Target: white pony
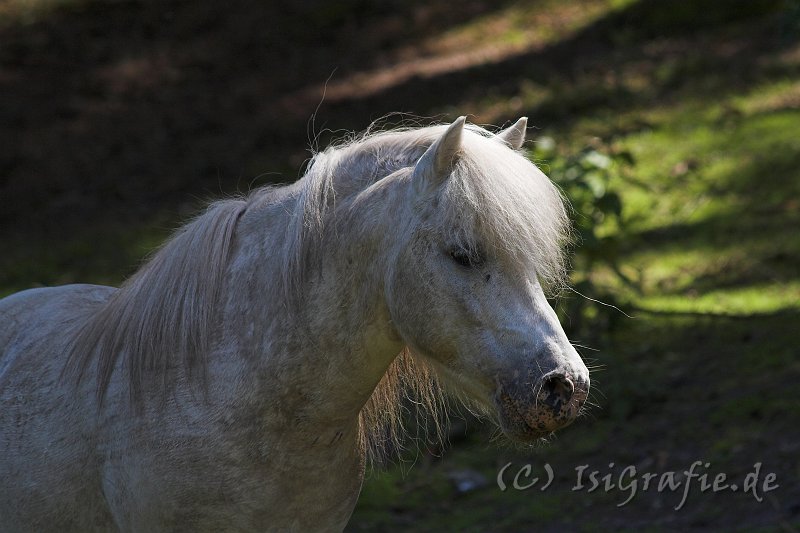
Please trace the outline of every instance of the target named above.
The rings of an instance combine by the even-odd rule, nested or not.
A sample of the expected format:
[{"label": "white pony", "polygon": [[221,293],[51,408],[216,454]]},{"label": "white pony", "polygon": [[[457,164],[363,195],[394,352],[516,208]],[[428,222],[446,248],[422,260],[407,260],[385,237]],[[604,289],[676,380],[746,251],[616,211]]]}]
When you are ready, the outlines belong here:
[{"label": "white pony", "polygon": [[288,187],[259,189],[244,199],[220,201],[179,231],[121,288],[77,284],[24,291],[0,301],[0,529],[4,531],[168,531],[339,530],[345,526],[358,497],[367,455],[398,422],[397,407],[409,384],[430,404],[436,406],[432,377],[494,418],[511,439],[534,442],[576,418],[589,390],[588,371],[566,337],[540,286],[559,282],[563,274],[562,250],[567,228],[564,203],[555,186],[518,151],[524,141],[526,118],[496,135],[466,123],[463,116],[450,125],[369,134],[316,155],[303,179]]}]

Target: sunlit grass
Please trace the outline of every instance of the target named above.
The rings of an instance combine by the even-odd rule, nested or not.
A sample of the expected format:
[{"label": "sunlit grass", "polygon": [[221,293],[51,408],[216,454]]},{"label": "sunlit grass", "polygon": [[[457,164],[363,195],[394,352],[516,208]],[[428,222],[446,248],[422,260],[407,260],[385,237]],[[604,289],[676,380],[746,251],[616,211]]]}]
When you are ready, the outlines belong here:
[{"label": "sunlit grass", "polygon": [[[800,113],[792,106],[778,108],[770,104],[770,112],[763,112],[764,102],[790,102],[797,90],[794,84],[783,82],[766,86],[763,94],[755,90],[745,97],[735,96],[709,104],[689,101],[663,107],[644,114],[651,127],[618,140],[619,145],[632,152],[637,162],[632,174],[615,182],[621,193],[630,234],[621,259],[621,269],[640,284],[641,294],[629,294],[636,305],[662,311],[735,314],[762,313],[798,307],[800,300],[796,281],[800,275],[800,239],[795,228],[800,221],[800,139],[796,134]],[[613,276],[597,272],[596,278],[615,286]],[[713,280],[724,286],[709,287]],[[627,289],[617,283],[620,292]]]},{"label": "sunlit grass", "polygon": [[439,53],[481,47],[511,46],[520,49],[529,49],[562,40],[578,29],[584,27],[609,11],[609,7],[616,3],[609,0],[581,0],[570,2],[560,2],[556,0],[547,0],[540,2],[515,2],[504,8],[488,15],[479,17],[430,39],[425,45],[431,50]]},{"label": "sunlit grass", "polygon": [[719,315],[747,315],[772,313],[784,310],[795,309],[800,309],[800,281],[793,282],[756,285],[715,290],[700,294],[690,291],[683,295],[656,295],[643,297],[639,301],[639,305],[644,309],[678,313],[703,313]]}]

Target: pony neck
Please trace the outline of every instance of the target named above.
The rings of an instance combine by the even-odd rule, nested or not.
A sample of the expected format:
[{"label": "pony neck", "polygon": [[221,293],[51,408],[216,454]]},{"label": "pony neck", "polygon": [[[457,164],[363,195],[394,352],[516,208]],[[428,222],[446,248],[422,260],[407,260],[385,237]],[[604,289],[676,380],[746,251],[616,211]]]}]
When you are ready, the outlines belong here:
[{"label": "pony neck", "polygon": [[[305,256],[302,284],[291,302],[286,302],[285,262],[275,260],[275,250],[291,250],[287,243],[295,237],[287,230],[285,216],[296,208],[297,196],[289,194],[280,202],[244,214],[232,263],[231,286],[225,312],[225,337],[236,339],[243,360],[249,363],[238,372],[249,375],[244,381],[255,381],[253,391],[267,389],[282,411],[288,410],[296,420],[306,421],[319,427],[358,421],[358,415],[391,363],[403,348],[402,340],[392,326],[384,292],[384,277],[388,264],[385,249],[375,236],[385,236],[388,232],[354,222],[358,214],[346,200],[326,215],[326,224],[313,252]],[[385,186],[370,202],[370,213],[396,205],[389,196],[398,192]],[[391,220],[389,212],[372,220]],[[266,396],[255,392],[247,395]]]}]

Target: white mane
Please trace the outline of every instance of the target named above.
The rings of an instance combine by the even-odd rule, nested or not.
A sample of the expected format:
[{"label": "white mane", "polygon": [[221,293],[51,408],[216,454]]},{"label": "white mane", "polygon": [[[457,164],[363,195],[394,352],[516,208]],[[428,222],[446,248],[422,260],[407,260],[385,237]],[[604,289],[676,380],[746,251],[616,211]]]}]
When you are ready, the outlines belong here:
[{"label": "white mane", "polygon": [[142,387],[142,370],[150,368],[168,369],[177,359],[189,369],[197,367],[203,372],[209,341],[209,324],[213,323],[237,221],[246,208],[246,202],[241,200],[226,200],[211,204],[206,211],[173,235],[144,266],[139,269],[88,321],[78,333],[72,344],[64,373],[76,373],[80,380],[90,365],[92,356],[98,356],[97,371],[98,396],[102,398],[110,382],[118,357],[125,354],[133,398],[137,397]]}]

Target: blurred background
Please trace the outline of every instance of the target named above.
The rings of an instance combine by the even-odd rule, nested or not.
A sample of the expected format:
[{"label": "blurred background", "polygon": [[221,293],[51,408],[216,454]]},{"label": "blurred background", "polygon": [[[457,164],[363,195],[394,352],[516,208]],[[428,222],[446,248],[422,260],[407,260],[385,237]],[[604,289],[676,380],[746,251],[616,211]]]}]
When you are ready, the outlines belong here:
[{"label": "blurred background", "polygon": [[[573,287],[553,300],[571,337],[594,370],[591,413],[544,445],[522,450],[503,443],[485,423],[455,412],[444,447],[412,439],[398,461],[372,470],[349,526],[350,530],[489,531],[797,531],[800,526],[800,349],[796,338],[800,325],[800,0],[471,0],[213,1],[205,0],[0,0],[0,297],[28,287],[78,282],[117,284],[136,269],[143,257],[208,199],[299,178],[310,151],[393,112],[407,113],[426,124],[468,114],[472,122],[502,127],[524,115],[530,117],[528,155],[563,188],[574,206]],[[705,464],[698,473],[724,473],[737,484],[761,462],[757,498],[753,491],[702,492],[696,484],[679,510],[683,491],[638,490],[625,505],[632,488],[588,491],[588,472],[596,470],[617,485],[622,468],[633,465],[639,474],[687,470],[695,460]],[[506,482],[525,464],[545,479],[548,464],[555,476],[546,490],[499,490],[498,470],[511,461]],[[776,473],[777,489],[762,493],[766,473]],[[575,490],[579,466],[586,465],[584,488]],[[388,125],[409,117],[390,115]]]}]

